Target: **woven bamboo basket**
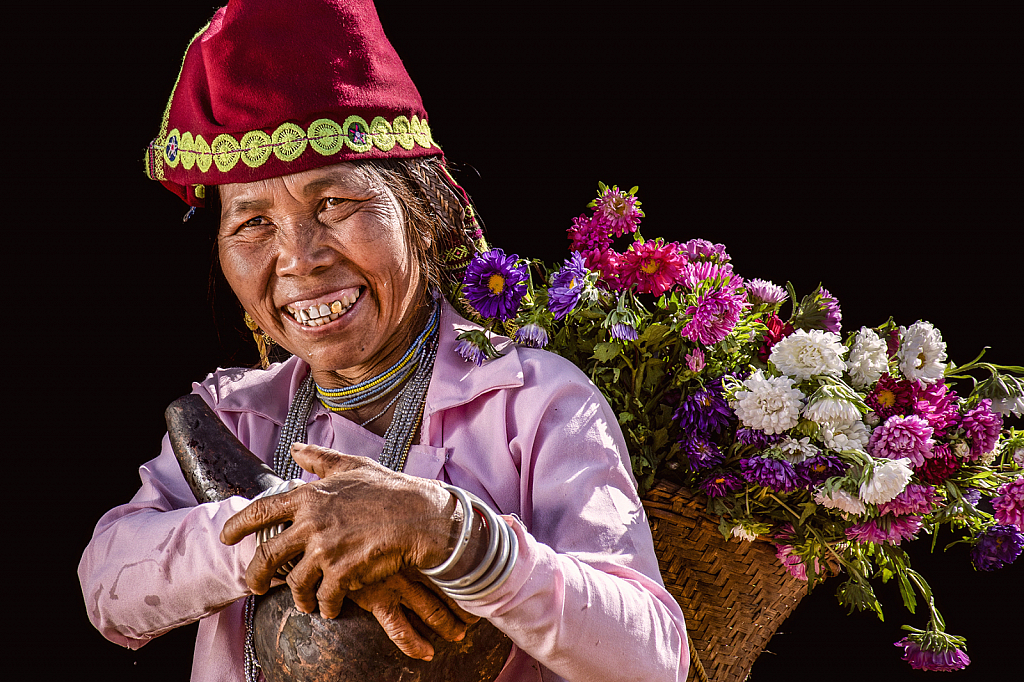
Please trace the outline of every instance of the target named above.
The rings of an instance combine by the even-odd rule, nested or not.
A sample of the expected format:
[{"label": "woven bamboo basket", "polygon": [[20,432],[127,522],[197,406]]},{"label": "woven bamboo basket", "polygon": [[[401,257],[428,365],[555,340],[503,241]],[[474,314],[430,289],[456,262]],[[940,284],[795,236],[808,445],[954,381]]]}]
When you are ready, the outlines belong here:
[{"label": "woven bamboo basket", "polygon": [[807,592],[807,583],[791,576],[777,559],[773,545],[761,539],[755,541],[725,540],[718,529],[718,521],[704,511],[704,504],[686,488],[660,479],[645,496],[643,502],[649,518],[661,572],[668,590],[680,604],[685,617],[691,642],[691,666],[688,680],[710,680],[714,682],[743,682],[770,639]]}]

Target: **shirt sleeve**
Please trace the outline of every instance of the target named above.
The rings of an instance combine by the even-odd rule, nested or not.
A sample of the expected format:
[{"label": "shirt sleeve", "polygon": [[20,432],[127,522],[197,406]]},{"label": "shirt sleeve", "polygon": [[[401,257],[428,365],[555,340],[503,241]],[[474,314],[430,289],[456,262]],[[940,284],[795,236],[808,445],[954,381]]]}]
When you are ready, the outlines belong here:
[{"label": "shirt sleeve", "polygon": [[[568,680],[605,681],[616,680],[685,681],[689,662],[683,613],[662,583],[646,515],[638,497],[620,429],[606,401],[584,375],[572,371],[567,379],[545,383],[545,390],[530,390],[530,382],[507,404],[507,418],[518,423],[509,431],[511,453],[520,460],[524,523],[506,516],[519,541],[520,556],[508,582],[484,600],[461,603],[468,611],[486,618],[509,635],[516,645],[556,674]],[[538,413],[536,420],[522,417]]]},{"label": "shirt sleeve", "polygon": [[226,520],[249,503],[241,497],[197,505],[165,435],[160,456],[139,468],[142,486],[131,501],[108,512],[100,520],[79,564],[79,576],[89,617],[94,626],[110,641],[134,649],[168,630],[210,615],[249,593],[243,573],[255,550],[255,540],[251,535],[232,548],[221,543],[218,536]]}]

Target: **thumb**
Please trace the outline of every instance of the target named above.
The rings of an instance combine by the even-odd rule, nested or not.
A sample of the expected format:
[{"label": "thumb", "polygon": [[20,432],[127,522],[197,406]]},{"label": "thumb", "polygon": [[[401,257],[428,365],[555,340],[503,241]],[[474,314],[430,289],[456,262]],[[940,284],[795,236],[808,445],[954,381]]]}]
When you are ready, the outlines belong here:
[{"label": "thumb", "polygon": [[291,445],[291,454],[295,461],[305,470],[316,475],[322,479],[333,473],[345,472],[363,466],[367,460],[362,457],[348,455],[320,446],[296,442]]}]

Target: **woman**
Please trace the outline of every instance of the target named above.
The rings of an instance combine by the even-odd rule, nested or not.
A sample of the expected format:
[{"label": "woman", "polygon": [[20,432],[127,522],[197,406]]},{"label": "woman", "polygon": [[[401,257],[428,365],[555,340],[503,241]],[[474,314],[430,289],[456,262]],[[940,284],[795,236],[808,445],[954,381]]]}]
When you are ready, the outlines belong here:
[{"label": "woman", "polygon": [[[415,88],[385,37],[370,3],[309,2],[239,2],[219,11],[189,47],[158,136],[147,156],[147,172],[194,206],[219,207],[218,248],[221,268],[257,333],[293,354],[270,369],[218,371],[194,388],[249,449],[290,477],[297,474],[307,483],[290,492],[248,503],[240,498],[195,506],[166,439],[160,456],[140,469],[144,485],[131,502],[104,515],[81,562],[80,575],[90,619],[109,639],[133,648],[178,625],[202,618],[193,667],[193,680],[242,679],[245,671],[244,596],[267,591],[278,568],[301,555],[286,578],[300,609],[333,618],[346,597],[374,612],[403,652],[429,658],[430,648],[402,619],[399,602],[422,614],[441,614],[428,623],[443,636],[457,639],[474,618],[487,618],[516,643],[500,679],[685,679],[688,662],[682,613],[661,584],[652,544],[615,417],[597,390],[574,366],[550,354],[500,343],[504,357],[477,368],[453,353],[458,330],[468,324],[445,298],[480,235],[465,197],[446,173]],[[510,548],[490,583],[452,602],[408,577],[424,570],[438,581],[451,581],[482,565],[493,532]],[[479,514],[500,512],[502,521],[485,530],[461,491],[479,496]],[[293,526],[257,548],[253,532],[285,520]],[[469,542],[462,544],[465,517],[470,517]]]}]

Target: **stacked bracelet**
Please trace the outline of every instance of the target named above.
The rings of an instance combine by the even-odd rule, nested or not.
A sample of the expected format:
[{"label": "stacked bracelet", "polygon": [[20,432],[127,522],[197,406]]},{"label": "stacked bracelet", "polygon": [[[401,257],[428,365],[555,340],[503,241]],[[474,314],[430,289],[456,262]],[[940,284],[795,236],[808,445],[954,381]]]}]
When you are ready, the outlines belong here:
[{"label": "stacked bracelet", "polygon": [[[251,501],[288,492],[304,484],[303,480],[297,478],[282,482],[263,491]],[[272,526],[260,528],[256,534],[257,546],[267,542],[290,526],[292,522],[288,521]],[[279,567],[275,573],[275,577],[283,580],[294,567],[300,557],[295,557]]]},{"label": "stacked bracelet", "polygon": [[[437,567],[420,570],[446,594],[455,600],[470,601],[480,599],[497,590],[510,576],[518,555],[518,540],[511,527],[475,495],[459,488],[445,484],[444,488],[457,498],[463,510],[463,522],[456,545],[448,559]],[[442,580],[435,577],[449,571],[461,558],[470,540],[474,513],[480,515],[489,533],[489,541],[484,557],[478,565],[463,576],[453,580]]]}]

